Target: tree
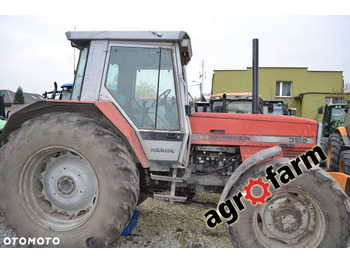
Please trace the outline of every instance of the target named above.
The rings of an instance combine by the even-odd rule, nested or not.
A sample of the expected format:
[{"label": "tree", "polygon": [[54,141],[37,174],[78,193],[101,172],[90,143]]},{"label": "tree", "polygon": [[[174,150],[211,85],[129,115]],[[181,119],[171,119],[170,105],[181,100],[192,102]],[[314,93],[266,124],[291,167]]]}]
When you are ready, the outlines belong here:
[{"label": "tree", "polygon": [[16,91],[14,99],[13,104],[24,104],[25,102],[24,96],[23,94],[23,90],[20,86],[16,89],[18,90]]},{"label": "tree", "polygon": [[350,82],[349,82],[345,84],[344,87],[344,92],[346,93],[350,93]]}]

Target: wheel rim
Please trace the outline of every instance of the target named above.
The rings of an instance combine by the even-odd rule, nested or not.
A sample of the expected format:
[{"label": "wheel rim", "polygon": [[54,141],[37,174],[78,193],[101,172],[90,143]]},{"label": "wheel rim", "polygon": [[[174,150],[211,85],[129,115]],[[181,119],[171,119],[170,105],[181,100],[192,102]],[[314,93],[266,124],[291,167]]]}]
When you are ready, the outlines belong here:
[{"label": "wheel rim", "polygon": [[339,171],[339,172],[344,173],[345,173],[344,160],[342,157],[342,153],[340,156]]},{"label": "wheel rim", "polygon": [[326,161],[327,167],[328,170],[330,166],[331,153],[332,149],[331,151],[331,146],[332,145],[328,144],[327,153],[327,159]]},{"label": "wheel rim", "polygon": [[292,192],[279,192],[271,197],[266,204],[262,205],[256,209],[253,223],[255,233],[262,244],[267,247],[317,247],[323,238],[325,231],[325,220],[321,208],[313,200],[313,199],[304,193],[298,192]]},{"label": "wheel rim", "polygon": [[25,207],[28,214],[35,222],[44,227],[57,231],[67,231],[82,225],[92,214],[96,205],[98,193],[98,183],[96,175],[90,163],[80,154],[68,148],[56,147],[50,147],[39,151],[33,154],[27,161],[22,171],[20,183],[20,191],[25,203]]}]

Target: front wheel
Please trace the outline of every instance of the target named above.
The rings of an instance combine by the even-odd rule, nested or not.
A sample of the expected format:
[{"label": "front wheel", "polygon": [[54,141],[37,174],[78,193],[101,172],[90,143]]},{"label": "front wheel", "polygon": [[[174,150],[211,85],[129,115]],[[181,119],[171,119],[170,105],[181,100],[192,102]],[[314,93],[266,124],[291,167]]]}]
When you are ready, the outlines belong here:
[{"label": "front wheel", "polygon": [[[245,208],[239,215],[239,219],[232,225],[228,227],[229,236],[233,244],[237,247],[347,247],[349,238],[349,230],[350,208],[349,201],[337,182],[319,167],[305,172],[299,177],[295,177],[292,181],[276,189],[270,184],[268,188],[270,194],[264,204],[258,203],[254,205],[248,200],[244,199]],[[237,189],[232,192],[244,192],[244,187],[249,184],[250,179],[262,178],[267,184],[265,170],[268,165],[272,165],[274,170],[278,170],[282,166],[287,164],[289,160],[283,159],[277,159],[260,165],[246,174],[237,181]],[[255,185],[252,189],[259,191],[259,186],[254,189]]]},{"label": "front wheel", "polygon": [[339,171],[342,173],[346,173],[344,174],[350,175],[350,150],[343,150],[345,151],[341,151],[340,156],[340,166]]},{"label": "front wheel", "polygon": [[55,243],[49,241],[48,246],[58,245],[62,247],[106,247],[117,237],[121,234],[129,221],[136,207],[139,194],[139,177],[133,158],[122,140],[100,123],[85,116],[68,113],[57,113],[44,115],[28,121],[10,137],[8,142],[2,150],[0,166],[1,171],[0,182],[2,186],[0,211],[4,213],[5,221],[16,233],[20,237],[27,239],[33,246],[42,245],[34,239],[56,239]]}]

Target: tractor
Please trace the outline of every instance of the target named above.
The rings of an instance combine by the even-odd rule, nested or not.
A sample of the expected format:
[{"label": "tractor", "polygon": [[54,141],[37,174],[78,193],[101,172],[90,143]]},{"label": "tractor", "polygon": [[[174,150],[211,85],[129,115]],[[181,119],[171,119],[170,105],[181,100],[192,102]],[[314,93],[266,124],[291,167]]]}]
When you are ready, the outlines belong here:
[{"label": "tractor", "polygon": [[[211,112],[234,113],[247,113],[252,114],[252,97],[253,99],[252,93],[222,93],[220,94],[216,94],[212,95],[209,102],[210,104]],[[258,113],[263,113],[263,100],[259,95],[258,109]]]},{"label": "tractor", "polygon": [[[338,159],[339,156],[335,156],[339,153],[334,152],[331,154],[332,149],[331,142],[333,138],[333,145],[338,142],[341,142],[337,134],[333,135],[336,131],[338,127],[344,126],[344,120],[346,112],[345,113],[346,108],[346,104],[336,104],[326,105],[324,108],[319,106],[318,111],[319,115],[323,114],[322,127],[322,136],[320,145],[324,151],[328,153],[327,167],[330,171],[334,171],[338,169],[338,160],[335,159],[336,158]],[[333,151],[338,150],[333,147]]]},{"label": "tractor", "polygon": [[72,83],[68,83],[61,85],[61,90],[57,90],[58,88],[57,84],[58,83],[54,82],[54,90],[52,91],[48,91],[44,92],[43,97],[46,99],[52,99],[67,100],[71,100],[71,97],[73,85]]},{"label": "tractor", "polygon": [[[339,184],[327,172],[316,166],[310,169],[300,166],[304,173],[288,183],[282,184],[278,189],[270,188],[264,204],[249,205],[250,201],[239,193],[252,181],[266,181],[266,172],[272,168],[281,172],[275,178],[285,181],[292,173],[282,172],[291,159],[317,147],[320,132],[316,121],[295,117],[258,114],[258,92],[253,88],[252,114],[238,114],[195,112],[189,103],[186,68],[192,57],[190,36],[184,31],[72,31],[65,34],[67,38],[80,53],[70,100],[45,100],[28,105],[11,115],[0,137],[3,146],[0,151],[0,210],[8,227],[12,228],[19,237],[31,239],[31,246],[37,246],[34,238],[53,239],[47,246],[70,247],[108,247],[123,231],[128,224],[138,204],[148,197],[166,201],[200,205],[209,209],[213,207],[212,203],[192,201],[193,194],[200,191],[219,193],[222,201],[240,196],[240,204],[246,206],[235,223],[228,223],[228,235],[234,247],[346,247],[349,242],[349,200]],[[258,197],[260,189],[258,184],[250,189]],[[257,62],[252,77],[257,80]],[[257,57],[255,40],[254,45],[253,57]],[[312,158],[312,162],[317,164],[318,158]]]},{"label": "tractor", "polygon": [[341,172],[350,175],[350,136],[349,138],[350,118],[349,105],[350,101],[348,101],[347,104],[339,104],[327,106],[324,115],[324,136],[329,137],[325,151],[328,155],[327,161],[327,165],[328,171],[333,172]]},{"label": "tractor", "polygon": [[295,114],[295,110],[292,108],[288,108],[288,104],[286,101],[280,100],[270,99],[272,100],[264,100],[263,108],[264,110],[264,114],[286,115],[290,115],[294,116]]}]

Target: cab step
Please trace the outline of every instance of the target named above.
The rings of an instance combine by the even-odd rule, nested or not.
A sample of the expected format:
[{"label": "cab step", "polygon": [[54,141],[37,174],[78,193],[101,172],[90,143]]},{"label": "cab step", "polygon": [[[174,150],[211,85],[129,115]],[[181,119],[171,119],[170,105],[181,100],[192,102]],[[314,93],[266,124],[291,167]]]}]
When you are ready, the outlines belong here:
[{"label": "cab step", "polygon": [[154,199],[161,200],[176,202],[185,202],[187,201],[187,197],[176,196],[166,195],[162,195],[154,193]]},{"label": "cab step", "polygon": [[162,181],[166,181],[171,182],[171,186],[170,195],[165,195],[154,193],[154,198],[160,200],[164,200],[174,202],[185,202],[187,201],[187,197],[177,196],[175,195],[176,191],[176,183],[180,183],[184,181],[183,177],[177,177],[177,168],[174,168],[172,171],[172,176],[167,176],[157,175],[151,174],[151,179],[156,180]]},{"label": "cab step", "polygon": [[151,174],[151,179],[156,180],[162,181],[175,182],[179,183],[183,182],[183,178],[181,177],[173,177],[167,176],[157,175]]}]

